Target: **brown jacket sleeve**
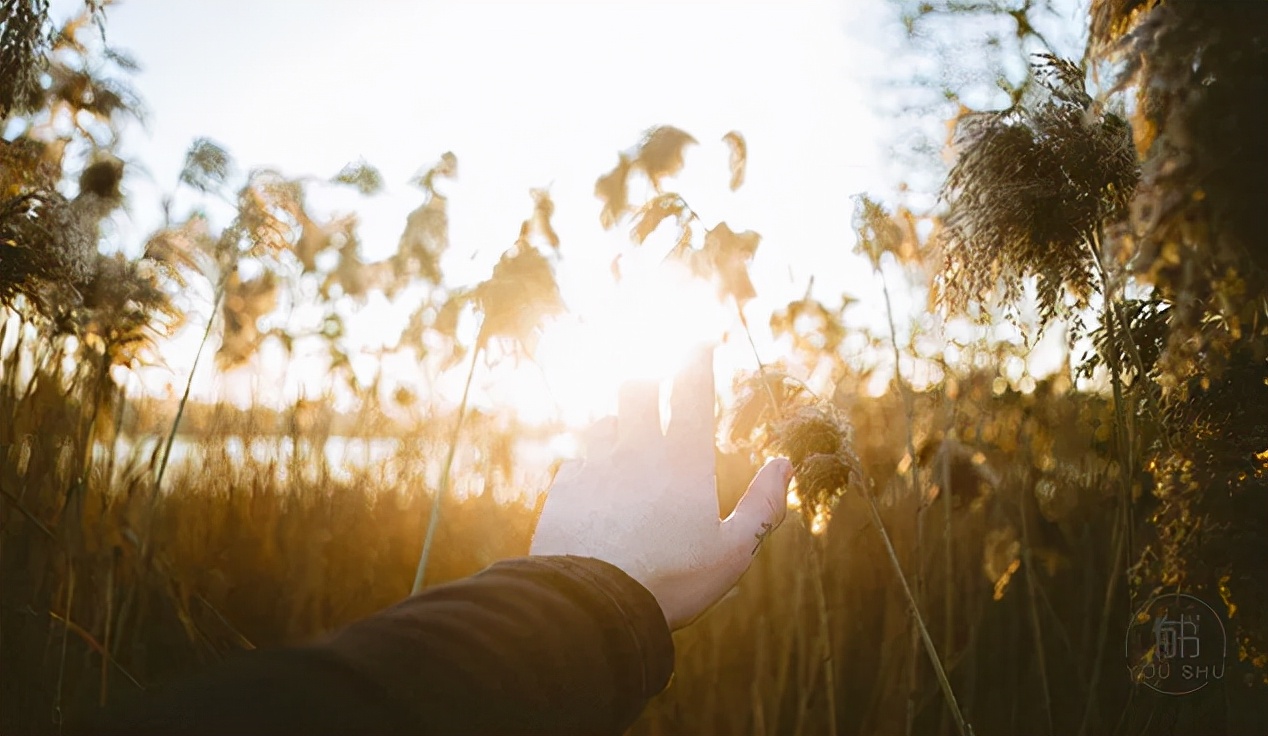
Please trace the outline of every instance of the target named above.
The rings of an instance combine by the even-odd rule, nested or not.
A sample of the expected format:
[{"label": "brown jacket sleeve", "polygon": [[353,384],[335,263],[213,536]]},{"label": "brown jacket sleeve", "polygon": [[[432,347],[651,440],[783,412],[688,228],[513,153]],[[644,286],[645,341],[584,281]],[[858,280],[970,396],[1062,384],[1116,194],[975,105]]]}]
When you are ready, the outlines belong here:
[{"label": "brown jacket sleeve", "polygon": [[618,569],[598,560],[576,557],[529,557],[500,562],[471,577],[429,589],[306,648],[248,653],[221,667],[191,679],[99,725],[99,733],[213,733],[620,734],[636,719],[648,700],[666,686],[673,668],[673,643],[664,617],[652,594]]}]

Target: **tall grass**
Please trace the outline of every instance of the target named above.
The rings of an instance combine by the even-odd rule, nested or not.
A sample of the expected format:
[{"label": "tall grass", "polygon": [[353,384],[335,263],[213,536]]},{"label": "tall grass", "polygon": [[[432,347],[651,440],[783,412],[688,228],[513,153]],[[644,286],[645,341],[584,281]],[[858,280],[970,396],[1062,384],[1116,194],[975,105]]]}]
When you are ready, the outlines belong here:
[{"label": "tall grass", "polygon": [[[961,444],[916,453],[925,477],[952,476],[927,512],[954,517],[953,525],[916,525],[918,498],[894,471],[906,449],[903,401],[892,393],[851,407],[862,461],[882,492],[874,520],[865,497],[845,495],[820,539],[791,524],[774,533],[738,591],[696,625],[676,634],[678,667],[672,686],[652,703],[632,733],[878,733],[935,731],[944,715],[936,678],[922,675],[912,706],[909,671],[931,667],[909,647],[908,600],[893,577],[890,553],[870,526],[883,524],[906,570],[920,564],[915,551],[953,550],[951,565],[926,565],[926,611],[954,606],[954,615],[927,618],[929,639],[944,642],[945,673],[978,734],[1030,732],[1076,730],[1087,697],[1088,671],[1118,668],[1114,655],[1077,642],[1112,565],[1110,497],[1079,484],[1086,473],[1071,473],[1062,491],[1078,499],[1073,511],[1044,515],[1033,495],[1044,466],[1077,467],[1096,451],[1095,422],[1069,420],[1080,415],[1112,422],[1107,402],[1044,385],[1032,395],[994,391],[994,374],[960,376],[953,401],[944,386],[910,396],[919,437],[937,416],[947,417]],[[0,425],[1,565],[4,582],[0,613],[0,729],[7,733],[54,732],[60,714],[89,712],[127,690],[151,686],[244,649],[304,641],[395,602],[412,581],[432,498],[425,480],[443,458],[456,416],[435,416],[384,465],[339,473],[324,459],[321,423],[307,433],[292,429],[294,461],[239,457],[218,432],[181,436],[200,450],[168,470],[168,492],[155,494],[153,466],[160,458],[114,442],[98,447],[76,505],[69,505],[64,491],[85,452],[82,433],[71,432],[82,401],[60,360],[28,336],[1,355],[0,410],[15,421]],[[429,583],[441,583],[527,550],[535,509],[493,500],[498,483],[489,469],[459,464],[461,477],[487,476],[483,495],[450,500],[431,553]],[[747,457],[724,456],[719,479],[723,510],[734,504],[753,469]],[[1099,688],[1099,714],[1121,713],[1129,688],[1125,678],[1105,677]],[[156,423],[133,403],[124,408],[123,431]],[[1066,643],[1045,660],[1030,656],[1042,634]],[[1026,563],[1009,573],[1030,578],[1022,585],[992,576],[1025,553]],[[284,438],[263,427],[242,440],[281,444]],[[136,598],[127,622],[111,618],[124,596]],[[482,444],[498,431],[486,421],[468,429]],[[994,536],[1025,541],[1015,550],[983,542]],[[142,538],[152,540],[149,565],[139,552]],[[1111,617],[1125,616],[1125,601],[1114,601]]]}]

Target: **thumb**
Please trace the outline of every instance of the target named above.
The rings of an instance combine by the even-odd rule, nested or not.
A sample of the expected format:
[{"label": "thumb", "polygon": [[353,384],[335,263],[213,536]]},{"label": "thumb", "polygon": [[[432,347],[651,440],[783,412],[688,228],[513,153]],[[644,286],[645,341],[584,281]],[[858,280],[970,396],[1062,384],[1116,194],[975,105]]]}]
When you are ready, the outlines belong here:
[{"label": "thumb", "polygon": [[767,462],[756,474],[733,512],[723,523],[723,530],[726,537],[728,554],[737,561],[743,561],[745,569],[762,536],[782,523],[787,509],[786,497],[793,470],[791,462],[784,458],[776,458]]}]

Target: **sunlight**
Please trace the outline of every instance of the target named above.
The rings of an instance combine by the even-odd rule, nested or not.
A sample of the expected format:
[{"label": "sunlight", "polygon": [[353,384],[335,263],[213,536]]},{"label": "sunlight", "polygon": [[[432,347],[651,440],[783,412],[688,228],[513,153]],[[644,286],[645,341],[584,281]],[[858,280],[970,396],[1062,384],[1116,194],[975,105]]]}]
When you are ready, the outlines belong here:
[{"label": "sunlight", "polygon": [[599,279],[578,289],[574,314],[548,326],[538,347],[536,366],[524,365],[517,371],[520,384],[508,399],[522,420],[533,422],[556,418],[575,428],[614,411],[619,384],[632,379],[663,379],[671,377],[684,363],[697,345],[719,341],[729,321],[711,286],[675,266],[667,265],[628,274],[614,287],[609,279]]}]

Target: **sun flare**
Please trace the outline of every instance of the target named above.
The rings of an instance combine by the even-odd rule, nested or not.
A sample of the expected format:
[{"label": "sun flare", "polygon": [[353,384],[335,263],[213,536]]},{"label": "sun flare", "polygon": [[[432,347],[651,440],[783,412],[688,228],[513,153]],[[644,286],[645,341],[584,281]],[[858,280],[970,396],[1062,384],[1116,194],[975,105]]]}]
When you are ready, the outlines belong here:
[{"label": "sun flare", "polygon": [[575,428],[614,411],[619,385],[630,380],[663,380],[671,377],[685,362],[695,347],[720,341],[729,317],[710,285],[675,267],[665,265],[643,272],[627,273],[616,285],[606,278],[581,287],[574,296],[574,312],[547,326],[537,347],[535,367],[522,366],[518,372],[526,380],[536,374],[536,387],[530,387],[531,380],[520,382],[509,402],[526,422],[557,419]]}]

